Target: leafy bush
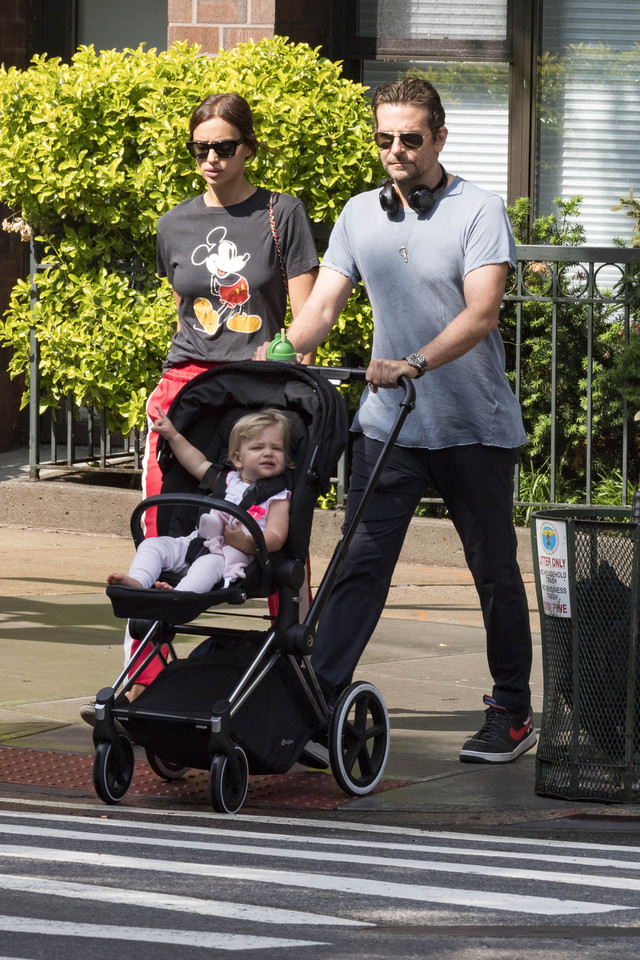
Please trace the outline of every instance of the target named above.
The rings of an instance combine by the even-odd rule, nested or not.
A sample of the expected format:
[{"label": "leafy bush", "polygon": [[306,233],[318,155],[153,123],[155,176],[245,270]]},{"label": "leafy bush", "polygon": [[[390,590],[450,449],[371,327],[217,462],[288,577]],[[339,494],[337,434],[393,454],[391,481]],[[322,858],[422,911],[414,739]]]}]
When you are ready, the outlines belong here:
[{"label": "leafy bush", "polygon": [[[9,372],[28,375],[29,327],[34,325],[40,346],[42,406],[56,408],[68,393],[78,405],[107,407],[110,427],[125,430],[143,423],[146,393],[156,384],[175,324],[175,307],[169,286],[155,276],[155,227],[158,217],[183,199],[202,190],[202,181],[184,147],[191,111],[210,92],[235,90],[245,96],[254,112],[258,137],[267,147],[247,166],[249,179],[264,186],[300,196],[314,222],[332,223],[350,195],[371,187],[383,174],[371,136],[371,112],[362,86],[342,78],[339,65],[322,58],[308,46],[277,38],[222,51],[215,59],[200,56],[197,47],[180,44],[160,54],[142,49],[96,53],[92,47],[81,47],[68,65],[39,55],[26,71],[0,68],[0,200],[16,212],[5,227],[35,234],[37,258],[47,267],[37,277],[38,300],[32,308],[28,281],[16,284],[0,334],[0,341],[14,349]],[[355,341],[365,353],[371,348],[371,311],[361,291],[352,298],[318,356],[322,362],[338,362]]]}]

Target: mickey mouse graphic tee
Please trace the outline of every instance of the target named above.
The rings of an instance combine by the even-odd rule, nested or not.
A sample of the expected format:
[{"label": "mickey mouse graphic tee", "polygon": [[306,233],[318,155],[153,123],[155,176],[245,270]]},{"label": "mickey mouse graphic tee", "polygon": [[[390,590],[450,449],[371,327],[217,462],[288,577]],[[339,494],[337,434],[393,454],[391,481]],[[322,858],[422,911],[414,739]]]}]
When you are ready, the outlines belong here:
[{"label": "mickey mouse graphic tee", "polygon": [[[222,362],[250,359],[261,344],[272,339],[284,322],[287,300],[282,270],[270,222],[269,209],[270,192],[259,187],[249,199],[228,207],[207,207],[202,194],[184,201],[159,218],[157,225],[157,274],[166,277],[180,299],[178,310],[179,327],[174,335],[164,369],[195,360]],[[276,230],[288,279],[317,267],[318,260],[308,215],[301,201],[287,194],[274,194],[273,208]]]}]

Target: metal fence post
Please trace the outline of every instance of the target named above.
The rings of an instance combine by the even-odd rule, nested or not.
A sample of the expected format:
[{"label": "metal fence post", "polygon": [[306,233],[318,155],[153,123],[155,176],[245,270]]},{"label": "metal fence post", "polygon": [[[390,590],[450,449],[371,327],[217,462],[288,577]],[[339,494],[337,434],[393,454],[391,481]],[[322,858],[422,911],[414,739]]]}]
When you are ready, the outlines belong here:
[{"label": "metal fence post", "polygon": [[30,330],[29,377],[29,442],[28,446],[29,476],[30,480],[39,480],[40,444],[39,375],[39,346],[33,326]]}]

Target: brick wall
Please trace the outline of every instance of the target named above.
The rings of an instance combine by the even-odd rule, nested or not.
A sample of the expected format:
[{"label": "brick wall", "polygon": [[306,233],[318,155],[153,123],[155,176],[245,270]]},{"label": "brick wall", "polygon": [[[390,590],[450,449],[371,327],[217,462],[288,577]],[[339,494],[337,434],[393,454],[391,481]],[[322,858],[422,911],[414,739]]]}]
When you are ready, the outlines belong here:
[{"label": "brick wall", "polygon": [[178,41],[196,42],[201,45],[203,54],[215,55],[220,48],[229,49],[240,43],[252,39],[256,41],[274,36],[275,10],[275,0],[168,0],[168,46]]},{"label": "brick wall", "polygon": [[329,36],[329,16],[330,0],[168,0],[168,46],[178,41],[201,44],[203,53],[215,55],[220,48],[229,49],[242,42],[272,37],[276,34],[286,36],[295,42],[306,42],[313,46],[327,47]]}]

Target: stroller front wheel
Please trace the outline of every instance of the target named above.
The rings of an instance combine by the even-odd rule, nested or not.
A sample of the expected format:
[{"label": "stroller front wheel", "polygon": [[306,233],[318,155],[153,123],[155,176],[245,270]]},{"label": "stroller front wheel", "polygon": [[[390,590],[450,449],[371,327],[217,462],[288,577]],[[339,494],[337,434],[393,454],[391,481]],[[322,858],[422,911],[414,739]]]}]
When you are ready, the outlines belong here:
[{"label": "stroller front wheel", "polygon": [[364,795],[372,791],[382,777],[388,756],[390,732],[388,713],[383,699],[376,687],[367,682],[359,681],[348,686],[338,698],[330,721],[328,734],[330,763],[335,778],[340,787],[348,794],[356,796]]},{"label": "stroller front wheel", "polygon": [[235,744],[235,755],[238,766],[238,772],[236,777],[232,771],[232,765],[228,756],[223,753],[215,753],[210,770],[209,793],[209,799],[216,812],[223,813],[235,813],[242,807],[248,790],[249,772],[248,761],[244,750],[239,746]]},{"label": "stroller front wheel", "polygon": [[133,748],[128,738],[123,734],[119,734],[117,747],[109,741],[102,741],[97,744],[93,767],[93,778],[94,788],[99,798],[105,803],[112,804],[120,802],[128,791],[132,781],[134,769],[134,757]]}]

